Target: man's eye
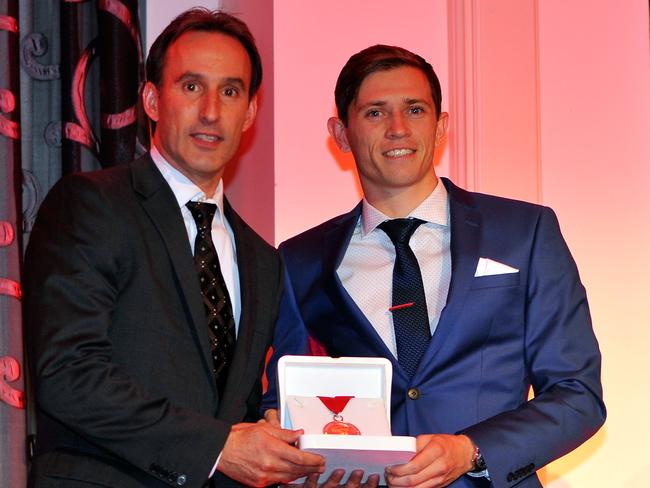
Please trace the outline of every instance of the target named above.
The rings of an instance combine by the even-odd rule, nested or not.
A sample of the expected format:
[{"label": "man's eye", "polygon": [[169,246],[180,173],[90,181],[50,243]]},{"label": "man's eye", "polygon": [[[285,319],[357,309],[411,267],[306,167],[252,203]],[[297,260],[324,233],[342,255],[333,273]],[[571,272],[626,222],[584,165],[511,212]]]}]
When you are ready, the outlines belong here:
[{"label": "man's eye", "polygon": [[381,114],[382,113],[378,110],[369,110],[367,113],[367,117],[372,118],[376,118],[380,116]]},{"label": "man's eye", "polygon": [[410,113],[416,115],[422,114],[424,111],[422,107],[417,107],[417,106],[415,107],[411,107],[409,110]]},{"label": "man's eye", "polygon": [[198,90],[198,86],[197,84],[192,82],[189,82],[185,84],[185,89],[190,92],[194,92]]},{"label": "man's eye", "polygon": [[223,92],[225,96],[230,97],[234,97],[238,95],[238,90],[234,88],[230,87],[226,88],[225,88]]}]

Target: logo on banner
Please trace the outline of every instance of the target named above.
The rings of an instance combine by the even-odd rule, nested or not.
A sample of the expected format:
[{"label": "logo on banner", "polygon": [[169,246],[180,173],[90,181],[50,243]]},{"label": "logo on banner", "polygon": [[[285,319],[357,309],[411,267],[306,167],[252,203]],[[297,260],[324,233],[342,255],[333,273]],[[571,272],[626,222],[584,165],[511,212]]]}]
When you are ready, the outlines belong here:
[{"label": "logo on banner", "polygon": [[14,382],[20,378],[20,365],[16,359],[9,356],[0,358],[0,401],[19,409],[24,409],[25,405],[23,392],[14,388],[7,383],[10,382]]}]

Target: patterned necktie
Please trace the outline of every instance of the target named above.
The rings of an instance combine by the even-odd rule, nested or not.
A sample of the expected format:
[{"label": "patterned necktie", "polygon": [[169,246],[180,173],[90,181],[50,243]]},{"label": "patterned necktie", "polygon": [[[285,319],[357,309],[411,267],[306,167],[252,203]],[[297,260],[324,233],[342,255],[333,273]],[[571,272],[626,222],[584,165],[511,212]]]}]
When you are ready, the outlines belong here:
[{"label": "patterned necktie", "polygon": [[213,365],[218,391],[222,395],[235,346],[235,325],[230,297],[221,271],[218,256],[211,235],[212,222],[217,206],[214,204],[202,202],[189,202],[185,205],[189,208],[197,226],[197,232],[194,250],[194,258],[198,273],[202,296],[208,320],[208,329],[212,350]]},{"label": "patterned necktie", "polygon": [[409,240],[415,231],[424,221],[415,218],[387,220],[377,227],[387,234],[395,246],[396,256],[393,272],[392,306],[393,322],[395,332],[398,360],[411,379],[414,375],[423,354],[427,347],[431,337],[426,301],[421,273],[417,259],[409,245]]}]

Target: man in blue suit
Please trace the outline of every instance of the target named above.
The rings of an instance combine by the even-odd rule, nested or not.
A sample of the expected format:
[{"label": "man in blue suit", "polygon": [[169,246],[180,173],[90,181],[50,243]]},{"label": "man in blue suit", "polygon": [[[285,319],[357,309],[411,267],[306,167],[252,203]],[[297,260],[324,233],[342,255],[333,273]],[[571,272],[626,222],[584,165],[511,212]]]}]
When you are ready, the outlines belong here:
[{"label": "man in blue suit", "polygon": [[[385,468],[390,486],[541,487],[536,470],[580,445],[598,430],[606,416],[600,379],[601,356],[592,328],[585,292],[553,211],[547,207],[466,191],[434,173],[433,156],[447,129],[448,114],[441,112],[441,88],[431,65],[419,56],[398,47],[375,45],[352,56],[339,75],[335,92],[338,117],[329,119],[327,128],[341,150],[353,152],[365,198],[352,211],[328,221],[281,244],[287,270],[287,292],[275,342],[275,357],[303,351],[309,335],[334,356],[384,356],[393,364],[392,434],[417,436],[417,454],[406,464]],[[268,373],[273,384],[274,359]],[[275,398],[272,388],[266,405]],[[531,386],[535,397],[528,400]]]}]

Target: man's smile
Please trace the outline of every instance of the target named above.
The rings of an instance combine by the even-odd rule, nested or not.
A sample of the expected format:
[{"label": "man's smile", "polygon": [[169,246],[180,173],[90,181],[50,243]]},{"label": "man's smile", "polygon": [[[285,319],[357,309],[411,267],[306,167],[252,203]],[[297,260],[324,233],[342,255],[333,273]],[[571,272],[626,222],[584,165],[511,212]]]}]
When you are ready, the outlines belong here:
[{"label": "man's smile", "polygon": [[398,158],[406,156],[408,156],[417,152],[413,149],[405,148],[396,148],[383,152],[382,155],[388,158]]}]

